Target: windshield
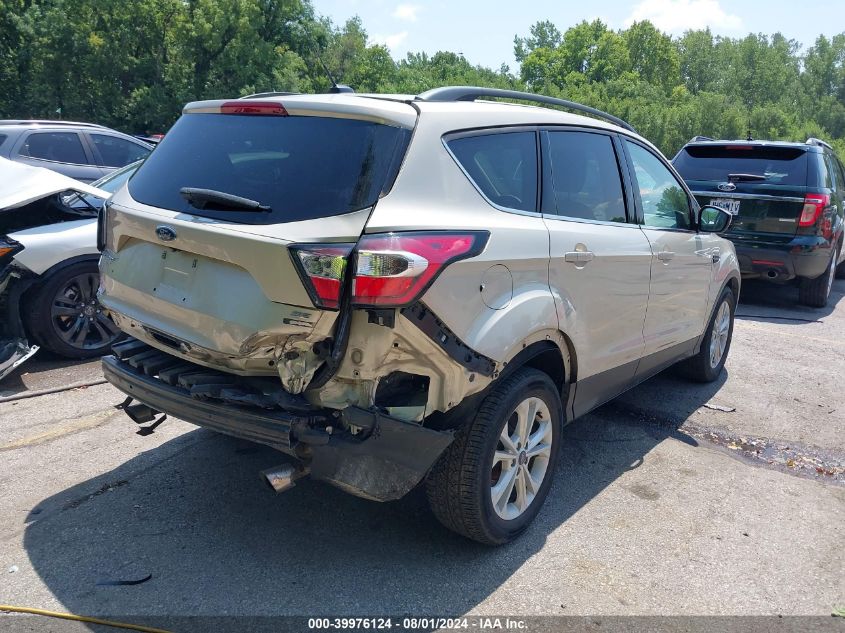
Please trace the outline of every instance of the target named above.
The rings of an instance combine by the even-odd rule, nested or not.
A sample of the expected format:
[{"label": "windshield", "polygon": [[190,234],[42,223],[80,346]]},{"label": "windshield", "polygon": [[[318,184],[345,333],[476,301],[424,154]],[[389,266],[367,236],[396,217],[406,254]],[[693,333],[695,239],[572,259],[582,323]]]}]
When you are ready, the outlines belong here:
[{"label": "windshield", "polygon": [[685,181],[707,181],[728,182],[730,174],[756,175],[761,177],[760,183],[806,186],[807,180],[807,153],[803,148],[747,145],[704,145],[685,147],[672,162]]},{"label": "windshield", "polygon": [[[201,216],[250,224],[280,223],[339,215],[372,206],[384,189],[390,186],[410,136],[407,130],[367,121],[330,117],[225,115],[191,113],[182,116],[128,184],[129,192],[134,199],[145,204]],[[179,192],[185,188],[209,190],[254,201],[271,210],[234,210],[214,201],[201,203]]]},{"label": "windshield", "polygon": [[[135,172],[140,165],[142,161],[138,161],[114,171],[91,184],[93,186],[111,194],[115,193]],[[83,212],[96,210],[100,208],[104,202],[104,199],[90,194],[73,193],[63,198],[63,203],[74,210]]]}]

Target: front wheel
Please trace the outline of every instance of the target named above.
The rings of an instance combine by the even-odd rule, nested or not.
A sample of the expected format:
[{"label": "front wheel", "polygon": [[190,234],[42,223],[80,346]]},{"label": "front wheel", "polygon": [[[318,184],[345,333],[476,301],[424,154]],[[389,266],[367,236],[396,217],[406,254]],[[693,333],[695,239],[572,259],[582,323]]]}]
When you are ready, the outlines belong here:
[{"label": "front wheel", "polygon": [[33,338],[46,349],[66,358],[79,359],[105,355],[110,350],[111,346],[122,334],[99,303],[96,295],[99,284],[99,273],[96,261],[83,261],[68,265],[51,274],[40,286],[27,304],[26,326]]},{"label": "front wheel", "polygon": [[720,296],[703,338],[699,352],[694,356],[682,362],[680,368],[687,377],[698,382],[714,382],[720,374],[726,361],[732,339],[736,301],[733,293],[730,288],[725,288]]},{"label": "front wheel", "polygon": [[426,481],[427,496],[433,513],[446,527],[468,538],[488,545],[499,545],[514,539],[525,530],[538,513],[549,491],[558,456],[563,415],[563,410],[558,388],[547,375],[534,369],[522,368],[507,378],[486,397],[472,422],[457,432],[456,439],[433,468]]}]

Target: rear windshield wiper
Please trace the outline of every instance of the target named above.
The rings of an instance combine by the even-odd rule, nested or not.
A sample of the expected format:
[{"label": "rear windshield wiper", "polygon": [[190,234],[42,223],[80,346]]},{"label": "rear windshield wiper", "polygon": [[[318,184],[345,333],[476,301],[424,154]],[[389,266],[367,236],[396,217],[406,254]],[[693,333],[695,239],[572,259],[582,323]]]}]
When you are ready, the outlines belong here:
[{"label": "rear windshield wiper", "polygon": [[253,211],[270,212],[272,208],[254,200],[215,190],[187,187],[182,187],[179,194],[190,204],[196,208],[203,210],[210,207],[216,209],[235,211]]},{"label": "rear windshield wiper", "polygon": [[763,175],[742,173],[733,173],[728,176],[729,182],[752,182],[763,181],[767,180],[767,177]]}]

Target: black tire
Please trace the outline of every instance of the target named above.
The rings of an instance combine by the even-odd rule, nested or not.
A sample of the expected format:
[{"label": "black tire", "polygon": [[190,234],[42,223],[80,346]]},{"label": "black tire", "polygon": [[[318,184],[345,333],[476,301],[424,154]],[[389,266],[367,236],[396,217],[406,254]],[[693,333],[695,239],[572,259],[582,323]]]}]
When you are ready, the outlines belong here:
[{"label": "black tire", "polygon": [[[680,363],[679,368],[686,377],[697,382],[707,383],[715,381],[721,373],[729,353],[732,337],[736,304],[736,300],[731,289],[726,287],[722,292],[716,304],[701,343],[701,348],[696,355]],[[714,330],[721,321],[723,306],[727,306],[729,313],[729,321],[726,333],[727,337],[718,360],[714,365],[712,361],[713,349],[710,344],[714,341]]]},{"label": "black tire", "polygon": [[[433,513],[444,526],[470,539],[489,545],[500,545],[512,540],[525,530],[538,513],[548,493],[557,461],[563,421],[563,409],[558,389],[549,376],[535,369],[521,368],[494,387],[484,400],[473,420],[457,431],[455,440],[435,465],[426,480],[427,497]],[[540,486],[519,515],[509,520],[500,516],[494,506],[492,497],[497,468],[501,479],[505,472],[516,472],[510,480],[516,482],[501,496],[507,509],[512,505],[516,508],[519,485],[522,469],[534,469],[543,463],[527,457],[525,449],[509,464],[508,471],[504,471],[500,460],[494,463],[494,455],[502,445],[500,436],[506,424],[511,428],[517,416],[517,406],[537,398],[546,408],[535,415],[526,435],[532,437],[540,433],[546,410],[549,416],[551,443]],[[527,489],[523,483],[522,498],[526,499]]]},{"label": "black tire", "polygon": [[818,277],[813,279],[801,278],[799,282],[799,303],[812,307],[818,308],[822,308],[827,305],[836,271],[837,253],[834,251],[827,268],[823,274]]},{"label": "black tire", "polygon": [[79,359],[101,356],[109,352],[112,344],[122,336],[120,332],[96,300],[96,291],[99,284],[99,273],[96,261],[83,261],[68,265],[52,273],[32,291],[26,302],[25,323],[30,335],[40,346],[66,358]]}]

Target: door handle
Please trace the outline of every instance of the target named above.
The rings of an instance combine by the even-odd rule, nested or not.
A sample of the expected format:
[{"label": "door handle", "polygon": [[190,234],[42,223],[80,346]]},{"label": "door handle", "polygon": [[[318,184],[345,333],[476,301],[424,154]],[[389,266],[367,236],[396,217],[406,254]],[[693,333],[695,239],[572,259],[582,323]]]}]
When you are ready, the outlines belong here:
[{"label": "door handle", "polygon": [[667,251],[663,250],[665,251],[661,251],[657,254],[657,258],[661,261],[667,262],[673,259],[675,252]]},{"label": "door handle", "polygon": [[594,253],[590,251],[573,251],[571,252],[565,252],[564,259],[566,262],[578,264],[586,264],[594,259]]}]

